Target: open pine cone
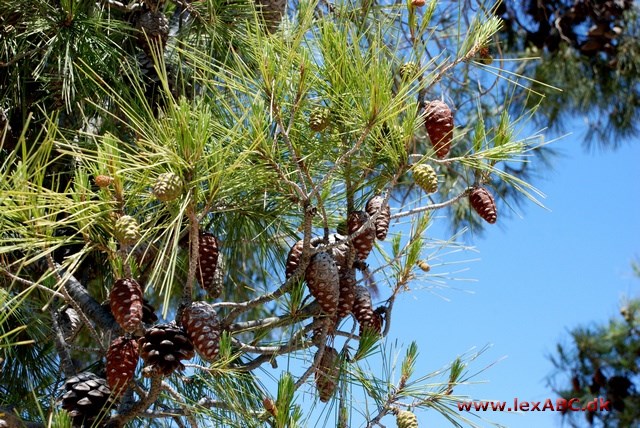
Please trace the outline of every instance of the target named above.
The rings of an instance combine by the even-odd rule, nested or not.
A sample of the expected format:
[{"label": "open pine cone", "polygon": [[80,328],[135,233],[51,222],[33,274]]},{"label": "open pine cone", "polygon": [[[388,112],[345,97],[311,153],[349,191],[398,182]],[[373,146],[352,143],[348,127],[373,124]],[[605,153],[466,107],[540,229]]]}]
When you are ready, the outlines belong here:
[{"label": "open pine cone", "polygon": [[62,403],[62,408],[68,411],[73,421],[73,426],[92,426],[95,419],[99,416],[104,416],[109,410],[112,403],[112,396],[106,380],[90,372],[83,372],[66,380],[64,387],[65,391],[61,399]]},{"label": "open pine cone", "polygon": [[194,348],[186,333],[175,325],[175,323],[155,325],[146,331],[144,336],[139,339],[140,353],[147,369],[144,373],[149,374],[156,372],[168,376],[176,369],[183,370],[184,367],[180,360],[188,360],[194,357]]}]

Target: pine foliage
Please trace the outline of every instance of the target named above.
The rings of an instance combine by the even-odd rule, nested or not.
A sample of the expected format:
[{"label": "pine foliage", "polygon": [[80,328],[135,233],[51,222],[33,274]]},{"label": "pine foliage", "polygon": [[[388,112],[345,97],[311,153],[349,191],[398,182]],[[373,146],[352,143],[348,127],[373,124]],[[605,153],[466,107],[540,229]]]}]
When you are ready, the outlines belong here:
[{"label": "pine foliage", "polygon": [[[142,357],[128,386],[94,423],[116,425],[306,426],[319,415],[337,426],[372,426],[401,409],[438,412],[455,424],[472,423],[454,411],[456,386],[468,381],[464,369],[470,361],[457,359],[445,370],[421,376],[414,373],[417,345],[408,347],[396,380],[384,338],[390,330],[396,297],[431,275],[420,263],[442,245],[424,237],[434,210],[450,210],[452,224],[481,224],[467,198],[477,185],[495,190],[498,201],[518,194],[536,201],[539,194],[512,165],[526,165],[536,145],[517,134],[533,111],[510,114],[508,92],[516,81],[504,80],[479,92],[463,84],[468,74],[485,72],[475,60],[500,28],[497,17],[458,9],[456,18],[442,1],[432,0],[422,9],[410,3],[299,1],[275,26],[273,12],[264,17],[265,4],[242,0],[102,2],[13,0],[0,4],[2,120],[0,124],[0,368],[1,406],[26,421],[54,427],[70,421],[59,408],[63,383],[86,371],[103,380],[107,350],[116,337],[139,340]],[[307,268],[318,253],[329,260],[322,276],[357,271],[354,282],[374,296],[366,309],[368,328],[353,313],[341,318],[314,300],[319,273]],[[425,128],[425,104],[443,97],[455,114],[450,153],[436,153]],[[327,351],[331,353],[331,394],[323,395],[328,404],[303,404],[303,395],[316,397],[315,382]],[[200,249],[201,236],[215,237],[217,264],[208,264],[207,277],[216,278],[219,297],[206,296],[199,257],[215,258],[213,248]],[[412,170],[428,164],[444,179],[429,198],[412,179]],[[207,301],[215,331],[195,319],[183,326],[184,313],[196,301]],[[136,296],[118,293],[115,304],[108,304],[112,289],[125,277],[137,281]],[[135,299],[135,322],[119,324],[111,310],[131,306]],[[339,224],[360,211],[364,222],[338,230]],[[288,250],[299,241],[296,263],[285,267]],[[384,366],[383,377],[366,368],[375,359]],[[217,353],[201,349],[214,336]],[[419,65],[401,75],[400,70],[409,60]],[[20,389],[27,378],[34,393]],[[191,340],[207,359],[196,357]],[[366,206],[375,196],[377,209]],[[366,240],[367,254],[357,245]],[[322,127],[315,115],[322,112]]]}]

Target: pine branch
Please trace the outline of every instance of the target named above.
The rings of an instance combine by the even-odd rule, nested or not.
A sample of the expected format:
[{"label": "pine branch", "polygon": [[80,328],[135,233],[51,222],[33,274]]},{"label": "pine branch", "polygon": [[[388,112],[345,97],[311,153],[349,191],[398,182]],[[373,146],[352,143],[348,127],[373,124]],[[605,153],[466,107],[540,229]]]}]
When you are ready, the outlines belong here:
[{"label": "pine branch", "polygon": [[391,215],[390,218],[391,220],[403,217],[410,216],[423,212],[435,210],[444,208],[454,204],[464,197],[468,196],[471,191],[471,188],[466,188],[463,192],[456,196],[444,202],[424,206],[405,211]]},{"label": "pine branch", "polygon": [[[72,275],[68,274],[63,274],[63,287],[70,297],[78,306],[81,312],[87,316],[92,321],[104,332],[111,332],[113,336],[118,336],[122,334],[122,330],[111,313],[103,307],[90,295],[85,287]],[[62,266],[56,265],[59,270],[63,270]]]}]

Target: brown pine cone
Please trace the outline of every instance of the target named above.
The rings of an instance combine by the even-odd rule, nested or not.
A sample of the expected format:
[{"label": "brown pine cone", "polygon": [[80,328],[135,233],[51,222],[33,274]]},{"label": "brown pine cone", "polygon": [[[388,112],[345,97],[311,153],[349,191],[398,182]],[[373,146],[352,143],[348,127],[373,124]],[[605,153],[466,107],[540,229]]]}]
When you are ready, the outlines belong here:
[{"label": "brown pine cone", "polygon": [[199,237],[198,254],[198,266],[196,271],[196,275],[198,282],[207,292],[212,298],[217,298],[221,291],[215,287],[216,279],[216,273],[219,255],[218,242],[215,236],[207,232],[200,232]]},{"label": "brown pine cone", "polygon": [[110,308],[115,319],[125,332],[134,333],[142,326],[143,306],[142,290],[139,284],[134,279],[128,278],[117,279],[113,286],[110,295]]},{"label": "brown pine cone", "polygon": [[92,426],[94,421],[99,415],[104,416],[109,410],[113,402],[111,392],[107,385],[107,381],[91,372],[83,372],[66,380],[64,387],[65,391],[61,399],[62,403],[62,408],[68,411],[73,421],[73,426]]},{"label": "brown pine cone", "polygon": [[256,8],[262,16],[264,22],[268,32],[272,33],[276,30],[280,23],[285,10],[286,0],[256,0]]},{"label": "brown pine cone", "polygon": [[491,224],[495,223],[497,219],[497,212],[494,200],[490,193],[485,188],[479,187],[474,187],[469,195],[469,201],[474,210],[486,221]]},{"label": "brown pine cone", "polygon": [[339,364],[339,353],[332,347],[326,345],[319,364],[316,370],[315,375],[316,388],[321,402],[328,402],[335,392],[340,369]]},{"label": "brown pine cone", "polygon": [[327,338],[335,336],[335,332],[339,321],[337,314],[329,316],[313,317],[314,322],[320,321],[317,327],[313,329],[312,339],[312,343],[317,346],[321,346],[322,333],[324,329],[326,329],[325,344]]},{"label": "brown pine cone", "polygon": [[338,310],[337,314],[341,318],[345,317],[351,313],[354,305],[356,296],[355,292],[356,284],[356,273],[354,268],[339,268],[339,291]]},{"label": "brown pine cone", "polygon": [[285,269],[286,279],[290,278],[295,272],[299,265],[302,254],[303,248],[303,240],[299,240],[293,245],[288,254]]},{"label": "brown pine cone", "polygon": [[373,325],[375,316],[372,306],[370,293],[366,287],[359,285],[355,287],[355,299],[353,307],[353,311],[354,316],[359,323],[364,326],[369,326]]},{"label": "brown pine cone", "polygon": [[192,303],[190,307],[186,308],[183,313],[181,321],[186,331],[189,338],[193,344],[196,351],[204,360],[212,362],[217,356],[219,351],[220,327],[216,312],[210,304],[202,301]]},{"label": "brown pine cone", "polygon": [[140,30],[140,34],[138,37],[138,42],[148,56],[153,57],[152,42],[154,41],[160,45],[160,49],[163,50],[169,36],[169,21],[161,11],[155,11],[147,10],[140,15],[137,25],[138,30]]},{"label": "brown pine cone", "polygon": [[138,343],[134,338],[117,337],[110,345],[106,357],[106,376],[109,387],[113,392],[115,396],[119,396],[126,388],[129,383],[133,378],[135,370],[139,357],[139,347]]},{"label": "brown pine cone", "polygon": [[380,211],[374,222],[376,236],[378,240],[384,240],[386,237],[388,232],[390,220],[390,209],[389,205],[382,196],[377,195],[368,200],[365,209],[369,216],[373,216],[379,211]]},{"label": "brown pine cone", "polygon": [[[357,258],[362,261],[365,261],[372,249],[376,235],[375,234],[375,229],[373,225],[353,239],[352,243],[356,250]],[[357,230],[369,220],[369,215],[363,211],[355,211],[349,214],[347,221],[349,235],[353,235]]]},{"label": "brown pine cone", "polygon": [[111,177],[107,175],[99,175],[94,178],[94,182],[98,187],[103,188],[110,186],[113,182],[115,180]]},{"label": "brown pine cone", "polygon": [[433,146],[437,157],[441,159],[446,157],[449,153],[453,136],[454,123],[452,113],[447,104],[439,100],[435,100],[426,104],[424,113],[425,121],[425,126],[431,142]]},{"label": "brown pine cone", "polygon": [[174,323],[155,325],[147,330],[144,336],[139,339],[140,353],[141,358],[145,361],[145,365],[148,370],[142,372],[147,376],[151,376],[155,372],[168,376],[176,369],[183,370],[184,367],[180,360],[188,360],[194,357],[194,350],[193,345],[188,338],[186,333]]},{"label": "brown pine cone", "polygon": [[382,331],[383,320],[382,313],[378,310],[374,310],[370,321],[366,323],[360,323],[359,330],[359,335],[361,338],[366,331],[370,331],[378,335],[380,335]]},{"label": "brown pine cone", "polygon": [[315,253],[305,271],[305,279],[311,294],[319,303],[324,313],[331,315],[335,314],[337,310],[339,295],[339,281],[338,268],[332,256],[325,252]]}]

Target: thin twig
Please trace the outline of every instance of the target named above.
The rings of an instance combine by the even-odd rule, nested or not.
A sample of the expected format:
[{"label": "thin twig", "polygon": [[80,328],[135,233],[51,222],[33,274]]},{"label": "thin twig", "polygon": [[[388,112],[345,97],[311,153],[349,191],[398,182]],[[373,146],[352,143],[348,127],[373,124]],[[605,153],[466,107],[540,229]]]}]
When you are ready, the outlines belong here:
[{"label": "thin twig", "polygon": [[51,294],[55,297],[63,299],[66,297],[63,294],[49,288],[41,284],[24,279],[13,274],[9,271],[1,267],[0,268],[0,273],[1,273],[16,282],[20,284],[24,285],[28,287],[34,287]]},{"label": "thin twig", "polygon": [[162,389],[165,391],[179,404],[183,411],[186,418],[189,423],[191,428],[197,428],[198,426],[195,416],[189,407],[185,402],[181,394],[179,393],[165,381],[162,381]]},{"label": "thin twig", "polygon": [[440,209],[452,205],[461,199],[467,196],[471,190],[471,188],[467,188],[460,194],[449,200],[439,203],[424,206],[391,215],[390,218],[391,220],[412,215],[423,212],[428,211]]}]

